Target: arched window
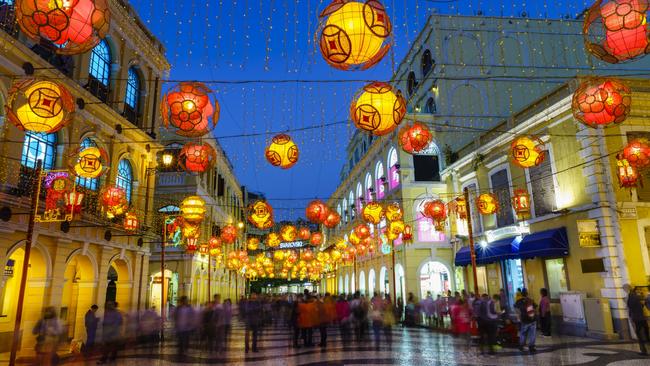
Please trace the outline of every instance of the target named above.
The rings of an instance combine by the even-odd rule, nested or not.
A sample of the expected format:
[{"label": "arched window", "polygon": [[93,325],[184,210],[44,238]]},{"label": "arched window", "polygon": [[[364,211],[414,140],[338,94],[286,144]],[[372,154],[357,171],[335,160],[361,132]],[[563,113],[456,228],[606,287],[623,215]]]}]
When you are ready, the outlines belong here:
[{"label": "arched window", "polygon": [[354,193],[351,191],[350,190],[348,202],[349,206],[350,214],[350,219],[353,220],[355,219],[356,215],[355,207],[354,203],[355,201],[354,197]]},{"label": "arched window", "polygon": [[433,69],[434,65],[434,63],[430,50],[425,50],[422,56],[421,61],[421,68],[423,77],[426,77],[431,70]]},{"label": "arched window", "polygon": [[433,97],[429,97],[426,103],[425,107],[425,111],[428,113],[433,114],[437,113],[437,106],[434,98]]},{"label": "arched window", "polygon": [[387,181],[386,175],[384,169],[383,163],[380,160],[376,165],[375,173],[376,181],[376,189],[377,199],[380,200],[384,198],[385,194],[385,189]]},{"label": "arched window", "polygon": [[91,53],[89,65],[89,91],[102,100],[107,101],[110,80],[111,64],[112,63],[110,49],[106,40],[101,40],[93,49]]},{"label": "arched window", "polygon": [[56,133],[47,134],[43,133],[36,133],[27,131],[25,137],[21,160],[22,165],[29,168],[35,169],[38,160],[42,160],[42,169],[49,170],[54,167],[56,158],[56,152],[57,138]]},{"label": "arched window", "polygon": [[409,96],[410,98],[413,94],[418,84],[415,73],[412,70],[408,75],[407,84],[407,88]]},{"label": "arched window", "polygon": [[140,107],[141,87],[140,77],[138,71],[134,67],[130,67],[128,71],[128,77],[126,89],[125,100],[125,105],[124,114],[127,119],[136,125],[139,124]]},{"label": "arched window", "polygon": [[365,180],[366,197],[366,201],[369,202],[373,201],[373,195],[374,189],[373,184],[372,177],[370,173],[367,173]]},{"label": "arched window", "polygon": [[343,220],[345,223],[349,222],[349,218],[350,206],[349,208],[347,199],[344,198],[342,202],[342,213],[341,213]]},{"label": "arched window", "polygon": [[[94,191],[98,189],[99,182],[99,178],[92,178],[76,177],[76,185],[84,188],[89,189]],[[81,149],[85,149],[91,147],[97,147],[97,144],[92,139],[88,138],[84,138],[80,144]]]},{"label": "arched window", "polygon": [[363,203],[364,197],[363,192],[363,188],[361,183],[360,181],[357,185],[356,194],[356,206],[357,212],[360,216],[362,211],[364,205]]},{"label": "arched window", "polygon": [[393,189],[399,186],[400,182],[399,164],[397,150],[394,148],[392,148],[389,153],[388,158],[388,164],[389,178],[388,176],[389,189]]},{"label": "arched window", "polygon": [[371,294],[366,294],[366,285],[365,280],[366,282],[365,274],[366,273],[362,270],[359,275],[359,284],[358,286],[359,290],[363,296],[364,295],[368,296]]},{"label": "arched window", "polygon": [[425,149],[412,156],[414,169],[414,178],[416,182],[421,182],[440,181],[440,164],[439,159],[440,153],[436,144],[432,141]]},{"label": "arched window", "polygon": [[125,190],[127,199],[131,203],[132,188],[133,182],[133,172],[132,167],[129,161],[125,159],[121,159],[118,165],[118,170],[116,180],[116,186]]},{"label": "arched window", "polygon": [[374,268],[369,270],[368,279],[368,294],[371,295],[375,292],[376,288],[376,277]]}]

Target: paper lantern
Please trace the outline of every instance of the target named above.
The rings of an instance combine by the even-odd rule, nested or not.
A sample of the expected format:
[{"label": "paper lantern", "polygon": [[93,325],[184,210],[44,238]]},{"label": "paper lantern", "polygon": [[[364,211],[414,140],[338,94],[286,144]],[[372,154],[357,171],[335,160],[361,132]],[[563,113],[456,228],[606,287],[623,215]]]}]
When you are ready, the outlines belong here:
[{"label": "paper lantern", "polygon": [[413,230],[411,226],[412,225],[405,225],[402,238],[405,242],[409,242],[412,241],[413,237]]},{"label": "paper lantern", "polygon": [[488,215],[496,213],[498,211],[499,207],[498,201],[495,195],[490,193],[484,193],[478,197],[476,202],[478,211],[483,215]]},{"label": "paper lantern", "polygon": [[208,256],[209,254],[209,247],[207,243],[203,243],[199,245],[199,249],[198,251],[200,255],[204,256]]},{"label": "paper lantern", "polygon": [[306,216],[308,220],[314,223],[321,224],[326,220],[329,213],[329,209],[322,201],[318,200],[313,200],[315,201],[310,202],[306,209]]},{"label": "paper lantern", "polygon": [[362,210],[362,214],[363,220],[367,222],[375,225],[379,224],[384,216],[384,209],[380,204],[375,202],[371,202],[364,206]]},{"label": "paper lantern", "polygon": [[341,251],[337,249],[333,249],[335,250],[332,250],[330,255],[332,259],[334,262],[338,262],[341,258],[342,253],[341,252]]},{"label": "paper lantern", "polygon": [[459,196],[461,197],[458,197],[452,201],[453,205],[450,205],[450,211],[456,212],[455,213],[458,219],[465,220],[468,218],[467,207],[467,201],[466,201],[464,196]]},{"label": "paper lantern", "polygon": [[203,136],[210,132],[216,125],[219,119],[220,107],[211,89],[204,84],[199,82],[181,82],[164,95],[161,104],[161,113],[165,127],[174,131],[177,135],[187,137],[198,137]]},{"label": "paper lantern", "polygon": [[266,160],[272,165],[284,169],[288,169],[294,166],[298,162],[299,154],[299,150],[296,144],[292,140],[290,136],[285,134],[280,134],[273,137],[270,145],[266,148],[265,152]]},{"label": "paper lantern", "polygon": [[214,247],[221,248],[223,244],[222,240],[219,237],[213,236],[209,239],[208,243],[210,247]]},{"label": "paper lantern", "polygon": [[596,128],[600,126],[607,127],[608,125],[622,123],[626,119],[630,112],[631,108],[631,91],[626,85],[619,81],[612,79],[588,79],[581,83],[579,87],[573,95],[572,104],[573,115],[576,119],[590,127]]},{"label": "paper lantern", "polygon": [[200,225],[198,224],[194,224],[189,222],[183,221],[181,230],[183,238],[198,238],[200,235]]},{"label": "paper lantern", "polygon": [[371,234],[370,229],[367,224],[360,224],[355,227],[354,232],[354,233],[358,238],[363,239],[370,237]]},{"label": "paper lantern", "polygon": [[99,203],[101,210],[106,216],[107,218],[112,219],[118,216],[125,214],[129,205],[127,200],[125,191],[121,188],[112,185],[108,185],[101,190],[99,196]]},{"label": "paper lantern", "polygon": [[298,238],[301,240],[309,240],[311,236],[311,232],[309,228],[305,227],[301,227],[298,231]]},{"label": "paper lantern", "polygon": [[108,154],[105,150],[94,146],[90,146],[88,147],[76,149],[71,155],[68,161],[69,171],[76,176],[88,179],[94,179],[103,175],[108,169],[110,165]]},{"label": "paper lantern", "polygon": [[181,201],[180,207],[181,215],[186,222],[190,223],[197,224],[203,221],[206,212],[205,201],[201,197],[197,196],[190,196]]},{"label": "paper lantern", "polygon": [[212,237],[208,243],[208,247],[209,255],[212,257],[216,257],[221,255],[222,253],[220,240],[216,237]]},{"label": "paper lantern", "polygon": [[300,257],[302,260],[307,261],[311,261],[314,259],[314,255],[313,251],[309,250],[305,250],[301,252]]},{"label": "paper lantern", "polygon": [[583,28],[586,50],[596,57],[606,62],[614,64],[635,59],[648,53],[650,49],[648,38],[650,34],[648,30],[647,17],[649,5],[647,0],[597,0],[586,13]]},{"label": "paper lantern", "polygon": [[619,155],[617,161],[617,175],[619,182],[621,188],[629,188],[636,187],[639,181],[639,175],[636,169],[630,165],[628,161]]},{"label": "paper lantern", "polygon": [[101,39],[105,38],[110,28],[110,12],[107,0],[16,0],[14,8],[17,22],[24,34],[35,42],[41,44],[41,40],[53,43],[52,50],[59,54],[71,55],[85,53],[97,45]]},{"label": "paper lantern", "polygon": [[179,154],[179,163],[184,170],[190,173],[204,173],[213,167],[217,157],[216,152],[212,146],[207,143],[197,143],[189,142],[184,145]]},{"label": "paper lantern", "polygon": [[519,218],[523,218],[527,217],[530,213],[530,196],[525,189],[515,189],[513,193],[512,204],[516,214]]},{"label": "paper lantern", "polygon": [[339,225],[340,221],[341,221],[341,217],[336,211],[329,209],[329,212],[326,218],[323,223],[324,226],[330,229],[332,229]]},{"label": "paper lantern", "polygon": [[351,118],[354,122],[357,128],[371,133],[377,136],[382,136],[390,133],[397,128],[406,114],[406,102],[399,91],[395,92],[392,86],[386,83],[380,82],[375,82],[367,85],[357,93],[351,104]]},{"label": "paper lantern", "polygon": [[621,154],[621,158],[627,160],[630,166],[631,166],[639,171],[650,166],[650,142],[646,139],[642,138],[633,140],[624,148]]},{"label": "paper lantern", "polygon": [[313,232],[310,238],[310,244],[313,246],[318,246],[322,245],[323,241],[324,238],[322,233],[318,232]]},{"label": "paper lantern", "polygon": [[227,244],[231,244],[235,242],[238,236],[238,231],[236,227],[232,225],[228,224],[230,225],[227,225],[222,228],[220,237],[223,242]]},{"label": "paper lantern", "polygon": [[435,222],[444,222],[447,218],[448,213],[446,204],[441,200],[434,200],[430,201],[427,201],[424,205],[422,213],[425,217],[432,219]]},{"label": "paper lantern", "polygon": [[394,202],[393,202],[386,207],[385,213],[385,217],[390,221],[394,221],[401,220],[403,217],[403,213],[402,209],[398,203]]},{"label": "paper lantern", "polygon": [[186,241],[185,252],[190,255],[194,255],[197,252],[198,248],[198,238],[194,237],[189,237],[191,238],[186,238]]},{"label": "paper lantern", "polygon": [[132,212],[129,212],[125,214],[123,227],[126,231],[133,232],[137,231],[139,227],[139,222],[138,218],[136,214]]},{"label": "paper lantern", "polygon": [[429,146],[432,140],[432,135],[428,128],[423,124],[416,122],[415,123],[402,127],[399,132],[398,137],[398,142],[404,151],[410,154],[414,154],[420,152]]},{"label": "paper lantern", "polygon": [[358,236],[357,236],[355,232],[353,232],[348,236],[348,240],[350,244],[354,246],[358,246],[361,242],[362,239]]},{"label": "paper lantern", "polygon": [[259,200],[250,205],[248,209],[249,213],[248,217],[248,221],[256,227],[261,230],[265,230],[273,227],[273,210],[271,205],[264,201]]},{"label": "paper lantern", "polygon": [[349,1],[334,0],[320,15],[320,23],[317,35],[321,53],[324,58],[329,65],[341,70],[365,70],[377,64],[388,52],[390,48],[390,43],[383,44],[391,34],[392,26],[388,15],[382,4],[375,0],[369,0],[364,3],[355,0]]},{"label": "paper lantern", "polygon": [[544,151],[545,145],[541,140],[535,137],[529,136],[521,136],[514,140],[511,145],[511,155],[513,162],[523,168],[529,168],[539,166],[544,161],[546,152]]},{"label": "paper lantern", "polygon": [[279,246],[281,242],[281,237],[276,233],[269,233],[267,237],[267,246],[271,248],[275,248]]},{"label": "paper lantern", "polygon": [[84,197],[84,193],[74,190],[73,191],[64,193],[64,197],[66,208],[67,213],[77,214],[81,213],[82,203]]},{"label": "paper lantern", "polygon": [[10,122],[22,130],[40,133],[53,133],[68,125],[73,119],[75,112],[74,98],[63,84],[53,81],[48,81],[29,78],[16,81],[8,91],[8,98],[5,107],[6,115]]},{"label": "paper lantern", "polygon": [[280,235],[281,239],[285,242],[292,242],[296,240],[297,234],[297,229],[292,225],[286,225],[282,227],[280,231]]},{"label": "paper lantern", "polygon": [[397,236],[398,236],[404,232],[405,226],[404,222],[400,220],[396,220],[398,221],[393,221],[389,223],[388,229],[388,233],[389,233],[394,236],[393,240],[397,238]]},{"label": "paper lantern", "polygon": [[260,245],[260,241],[258,238],[254,237],[249,237],[247,240],[246,245],[248,250],[253,251],[258,250]]}]

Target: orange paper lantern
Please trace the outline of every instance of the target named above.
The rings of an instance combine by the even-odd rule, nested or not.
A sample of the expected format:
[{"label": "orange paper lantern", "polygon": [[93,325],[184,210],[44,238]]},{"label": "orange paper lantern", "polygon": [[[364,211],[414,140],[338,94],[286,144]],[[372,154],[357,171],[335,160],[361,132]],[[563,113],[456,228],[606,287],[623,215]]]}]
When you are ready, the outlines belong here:
[{"label": "orange paper lantern", "polygon": [[626,159],[630,166],[631,166],[638,170],[642,170],[650,166],[650,141],[646,139],[642,138],[633,140],[624,148],[621,154],[622,159]]},{"label": "orange paper lantern", "polygon": [[101,209],[110,220],[116,217],[125,214],[128,207],[128,202],[126,198],[126,192],[121,188],[112,185],[108,185],[101,190],[99,196],[100,197],[99,202]]},{"label": "orange paper lantern", "polygon": [[325,227],[332,229],[334,228],[340,223],[341,219],[340,215],[337,212],[333,210],[329,209],[329,213],[323,223]]},{"label": "orange paper lantern", "polygon": [[496,213],[498,211],[499,207],[498,201],[495,195],[490,193],[485,193],[480,195],[477,199],[477,208],[479,212],[483,215],[488,215]]},{"label": "orange paper lantern", "polygon": [[189,142],[184,145],[179,154],[179,163],[184,170],[191,173],[203,173],[211,169],[216,161],[216,152],[212,146],[207,143],[197,143]]},{"label": "orange paper lantern", "polygon": [[363,240],[364,239],[370,237],[371,234],[370,229],[367,224],[360,224],[356,226],[354,230],[354,234],[359,238]]},{"label": "orange paper lantern", "polygon": [[236,227],[232,225],[229,224],[224,227],[221,231],[221,233],[220,237],[223,242],[227,244],[231,244],[235,242],[238,236],[238,231]]},{"label": "orange paper lantern", "polygon": [[164,95],[161,104],[161,112],[164,124],[166,128],[171,129],[180,136],[189,137],[198,137],[203,136],[210,132],[216,125],[219,119],[220,108],[218,103],[212,94],[212,90],[202,83],[198,82],[181,82]]},{"label": "orange paper lantern", "polygon": [[329,214],[329,209],[322,201],[318,200],[314,200],[307,206],[306,211],[306,216],[308,220],[314,223],[320,224],[324,222]]},{"label": "orange paper lantern", "polygon": [[444,222],[447,218],[447,208],[445,204],[442,200],[432,200],[434,201],[429,201],[425,203],[422,214],[426,217],[431,219],[436,222]]},{"label": "orange paper lantern", "polygon": [[313,232],[310,238],[310,244],[313,246],[318,246],[322,245],[323,241],[324,238],[322,233],[318,232]]},{"label": "orange paper lantern", "polygon": [[607,127],[608,125],[622,123],[630,113],[632,100],[631,99],[632,92],[626,85],[619,81],[614,79],[588,79],[583,82],[575,92],[573,96],[572,103],[573,114],[576,119],[590,127],[596,128],[600,126]]},{"label": "orange paper lantern", "polygon": [[309,228],[305,227],[301,227],[298,231],[298,238],[301,240],[309,240],[311,236],[311,232]]},{"label": "orange paper lantern", "polygon": [[402,127],[399,132],[398,137],[398,142],[404,151],[410,154],[415,154],[427,148],[432,140],[432,135],[428,128],[423,124],[416,122],[415,123]]}]

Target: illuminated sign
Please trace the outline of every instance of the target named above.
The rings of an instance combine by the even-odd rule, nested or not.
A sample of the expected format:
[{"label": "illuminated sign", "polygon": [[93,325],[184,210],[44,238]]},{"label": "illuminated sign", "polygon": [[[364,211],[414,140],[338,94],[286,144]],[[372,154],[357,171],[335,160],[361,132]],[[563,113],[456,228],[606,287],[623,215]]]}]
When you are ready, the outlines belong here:
[{"label": "illuminated sign", "polygon": [[291,242],[284,242],[280,243],[279,248],[282,249],[290,249],[301,248],[305,246],[304,242],[302,241],[295,241]]}]

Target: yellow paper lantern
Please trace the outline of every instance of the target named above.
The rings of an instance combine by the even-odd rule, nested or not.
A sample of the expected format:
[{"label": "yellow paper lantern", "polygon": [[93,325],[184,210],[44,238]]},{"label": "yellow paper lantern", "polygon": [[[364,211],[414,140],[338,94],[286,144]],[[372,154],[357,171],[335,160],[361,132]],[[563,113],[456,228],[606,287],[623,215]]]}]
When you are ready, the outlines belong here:
[{"label": "yellow paper lantern", "polygon": [[73,120],[75,109],[74,98],[63,85],[57,82],[32,79],[23,79],[14,83],[9,91],[9,96],[5,108],[8,120],[22,130],[40,133],[52,133],[58,131]]},{"label": "yellow paper lantern", "polygon": [[381,82],[375,82],[365,86],[356,96],[351,103],[351,118],[354,122],[357,128],[371,133],[377,136],[382,136],[390,133],[396,129],[402,121],[407,111],[406,106],[406,102],[400,91],[395,91],[391,85]]},{"label": "yellow paper lantern", "polygon": [[279,246],[281,242],[281,237],[276,233],[269,233],[267,237],[267,244],[270,248],[274,248]]},{"label": "yellow paper lantern", "polygon": [[477,208],[480,213],[484,215],[488,215],[493,214],[497,212],[499,208],[498,201],[495,195],[490,193],[486,193],[480,195],[477,199]]},{"label": "yellow paper lantern", "polygon": [[280,235],[283,241],[286,242],[292,242],[296,239],[297,235],[297,230],[295,226],[290,225],[286,225],[282,227],[280,231]]},{"label": "yellow paper lantern", "polygon": [[94,146],[77,149],[72,155],[69,161],[69,170],[76,176],[89,179],[97,178],[102,175],[108,170],[109,164],[109,160],[108,155],[105,150]]},{"label": "yellow paper lantern", "polygon": [[199,223],[203,221],[205,214],[206,210],[205,205],[205,201],[201,197],[197,196],[190,196],[181,201],[180,207],[181,215],[186,222],[193,223]]},{"label": "yellow paper lantern", "polygon": [[354,231],[349,235],[348,240],[352,245],[357,246],[361,241],[361,240]]},{"label": "yellow paper lantern", "polygon": [[265,230],[273,227],[273,210],[271,205],[264,201],[259,200],[250,205],[248,209],[249,213],[248,220],[256,227],[261,230]]},{"label": "yellow paper lantern", "polygon": [[285,252],[281,250],[278,250],[273,253],[273,259],[277,261],[283,261],[285,258]]},{"label": "yellow paper lantern", "polygon": [[380,203],[372,202],[363,207],[362,214],[363,219],[367,222],[375,225],[379,224],[384,216],[384,210]]},{"label": "yellow paper lantern", "polygon": [[511,155],[515,164],[516,164],[523,168],[529,168],[540,165],[544,161],[545,157],[544,143],[540,139],[529,136],[523,136],[515,139],[511,146]]},{"label": "yellow paper lantern", "polygon": [[299,150],[296,144],[292,140],[290,136],[285,134],[280,134],[273,137],[271,144],[266,148],[265,155],[268,162],[277,167],[284,169],[288,169],[294,166],[298,162],[299,154]]},{"label": "yellow paper lantern", "polygon": [[395,202],[393,202],[386,207],[385,214],[386,218],[390,221],[394,221],[401,220],[403,216],[403,213],[401,208],[399,204]]},{"label": "yellow paper lantern", "polygon": [[341,70],[362,70],[367,69],[378,63],[386,54],[390,48],[390,44],[383,45],[391,33],[392,27],[389,17],[380,1],[372,0],[364,2],[356,1],[343,2],[335,0],[320,14],[321,22],[319,29],[319,42],[321,53],[329,65]]},{"label": "yellow paper lantern", "polygon": [[247,249],[253,251],[259,249],[260,241],[258,238],[254,237],[250,237],[247,241]]},{"label": "yellow paper lantern", "polygon": [[389,238],[393,237],[393,240],[397,238],[397,236],[398,236],[404,232],[405,226],[404,222],[400,220],[396,220],[398,221],[391,221],[389,225],[387,234]]}]

